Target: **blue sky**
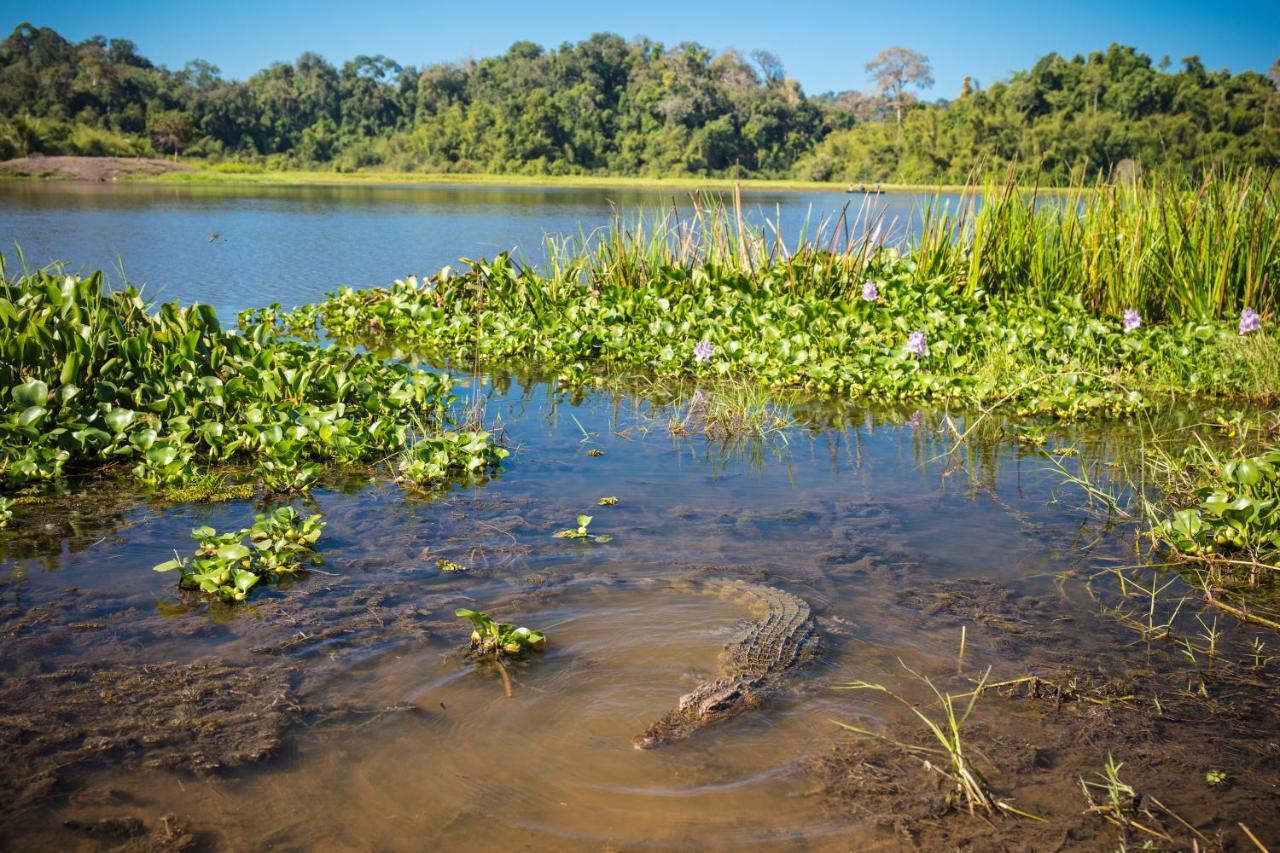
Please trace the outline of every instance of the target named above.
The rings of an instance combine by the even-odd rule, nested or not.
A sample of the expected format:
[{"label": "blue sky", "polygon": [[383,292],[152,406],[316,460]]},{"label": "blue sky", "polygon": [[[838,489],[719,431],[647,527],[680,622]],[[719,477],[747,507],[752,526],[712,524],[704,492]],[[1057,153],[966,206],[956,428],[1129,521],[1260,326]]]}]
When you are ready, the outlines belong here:
[{"label": "blue sky", "polygon": [[1198,54],[1209,68],[1266,70],[1280,54],[1280,1],[1225,3],[1144,0],[1140,2],[972,2],[921,0],[914,4],[876,2],[775,3],[646,0],[640,3],[586,2],[487,2],[483,0],[367,2],[240,0],[193,4],[132,0],[111,3],[64,0],[0,0],[0,24],[6,33],[22,20],[53,28],[75,41],[94,34],[130,38],[151,60],[176,68],[196,57],[220,66],[227,77],[242,78],[276,60],[291,60],[304,50],[314,50],[337,64],[358,54],[384,54],[404,64],[422,65],[502,53],[514,40],[525,39],[552,46],[605,30],[629,37],[642,34],[670,44],[689,39],[716,49],[734,47],[746,52],[761,46],[775,52],[808,92],[869,87],[862,65],[881,48],[901,43],[931,57],[937,83],[930,97],[951,97],[966,74],[985,84],[1027,66],[1049,50],[1068,55],[1104,48],[1113,41],[1134,45],[1156,58]]}]

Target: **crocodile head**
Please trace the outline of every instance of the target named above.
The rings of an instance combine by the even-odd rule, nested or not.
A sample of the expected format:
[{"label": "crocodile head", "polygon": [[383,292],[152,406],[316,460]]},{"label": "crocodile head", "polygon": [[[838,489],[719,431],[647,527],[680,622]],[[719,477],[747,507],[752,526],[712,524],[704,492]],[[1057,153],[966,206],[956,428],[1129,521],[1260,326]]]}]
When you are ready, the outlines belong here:
[{"label": "crocodile head", "polygon": [[681,698],[676,707],[632,739],[636,749],[653,749],[685,739],[704,726],[733,715],[752,705],[759,679],[744,675],[720,679],[701,686]]}]

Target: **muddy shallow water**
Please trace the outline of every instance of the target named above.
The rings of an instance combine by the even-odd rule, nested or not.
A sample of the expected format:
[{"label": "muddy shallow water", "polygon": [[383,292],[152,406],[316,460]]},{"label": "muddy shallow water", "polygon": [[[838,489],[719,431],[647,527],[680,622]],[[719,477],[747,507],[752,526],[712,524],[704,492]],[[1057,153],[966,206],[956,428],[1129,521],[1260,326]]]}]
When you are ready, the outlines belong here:
[{"label": "muddy shallow water", "polygon": [[[1194,651],[1213,616],[1188,598],[1173,622],[1194,649],[1143,636],[1134,623],[1171,618],[1180,593],[1176,582],[1152,605],[1100,571],[1135,561],[1131,537],[1086,512],[1037,456],[999,438],[964,466],[937,457],[950,445],[930,415],[914,428],[905,412],[842,413],[843,428],[794,428],[767,444],[725,450],[701,438],[671,437],[662,412],[630,397],[596,393],[573,405],[536,383],[490,386],[487,415],[502,421],[514,453],[496,479],[437,495],[409,494],[380,476],[334,475],[309,503],[327,518],[320,570],[287,587],[257,590],[249,604],[229,609],[186,598],[149,567],[191,547],[189,528],[247,526],[255,503],[169,506],[103,486],[23,507],[0,539],[0,733],[7,761],[0,771],[0,841],[12,849],[515,849],[1012,847],[1082,849],[1118,846],[1125,831],[1086,811],[1079,778],[1094,779],[1111,753],[1134,788],[1161,803],[1162,846],[1249,849],[1240,822],[1266,843],[1280,838],[1276,638],[1218,619],[1214,657]],[[757,707],[666,748],[637,752],[630,739],[716,670],[719,651],[749,612],[741,600],[698,592],[687,580],[714,577],[780,587],[811,604],[824,651]],[[885,692],[837,689],[856,680],[885,685],[936,719],[941,709],[906,666],[954,694],[971,690],[989,666],[993,682],[1040,677],[984,693],[966,729],[967,747],[999,798],[1046,820],[964,815],[946,807],[944,785],[912,752],[839,729],[842,720],[913,746],[931,745],[921,722]],[[467,661],[462,606],[548,631],[550,648],[512,666],[512,698],[496,669]],[[584,511],[611,543],[571,542],[550,537]],[[1090,429],[1066,435],[1098,448],[1124,447],[1126,432]],[[442,573],[439,557],[466,565],[467,572]],[[1204,781],[1211,769],[1227,774],[1220,786]],[[1129,829],[1132,846],[1151,836]]]}]

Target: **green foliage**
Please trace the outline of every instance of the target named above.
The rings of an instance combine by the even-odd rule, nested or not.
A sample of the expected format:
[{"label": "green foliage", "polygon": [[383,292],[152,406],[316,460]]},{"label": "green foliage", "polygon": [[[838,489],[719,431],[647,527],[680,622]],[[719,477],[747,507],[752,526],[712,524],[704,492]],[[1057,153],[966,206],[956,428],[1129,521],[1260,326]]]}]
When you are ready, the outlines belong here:
[{"label": "green foliage", "polygon": [[267,492],[305,492],[324,463],[369,463],[402,452],[434,462],[441,471],[470,471],[506,456],[485,434],[439,434],[448,422],[451,380],[444,375],[420,371],[341,347],[322,347],[278,336],[270,325],[247,322],[240,333],[222,330],[210,307],[167,304],[152,312],[133,289],[105,292],[99,273],[82,279],[40,270],[11,280],[0,271],[0,479],[11,488],[126,461],[142,484],[169,491],[201,474],[201,467],[237,460],[253,462]]},{"label": "green foliage", "polygon": [[498,657],[520,655],[526,650],[541,651],[545,650],[547,639],[544,633],[504,623],[498,623],[485,613],[460,608],[456,610],[455,615],[469,620],[473,626],[470,641],[471,647],[478,654]]},{"label": "green foliage", "polygon": [[1200,468],[1196,475],[1200,484],[1195,492],[1196,504],[1175,511],[1155,528],[1156,535],[1186,554],[1238,556],[1265,563],[1280,564],[1280,446],[1254,457],[1235,459],[1220,463],[1201,448],[1191,451],[1187,462],[1194,468]]},{"label": "green foliage", "polygon": [[401,479],[417,485],[433,484],[452,476],[479,477],[498,467],[510,452],[493,444],[491,433],[484,431],[447,431],[437,435],[420,438],[401,454],[399,469]]},{"label": "green foliage", "polygon": [[600,543],[605,543],[612,540],[612,536],[608,534],[597,535],[588,533],[588,528],[593,519],[591,515],[579,514],[577,518],[577,527],[557,531],[552,535],[557,538],[588,540]]},{"label": "green foliage", "polygon": [[6,527],[13,516],[12,506],[15,502],[11,499],[0,497],[0,528]]},{"label": "green foliage", "polygon": [[[1002,173],[1012,166],[1024,180],[1060,185],[1091,178],[1124,179],[1144,168],[1195,177],[1222,163],[1274,167],[1280,160],[1280,94],[1273,82],[1257,72],[1207,72],[1196,57],[1188,57],[1184,68],[1172,73],[1156,69],[1150,58],[1131,47],[1112,44],[1109,49],[1067,59],[1051,52],[1030,68],[980,90],[968,90],[946,103],[915,105],[906,112],[900,130],[875,102],[866,121],[831,133],[795,165],[794,176],[841,181],[965,182],[976,174]],[[842,99],[856,109],[865,100]]]},{"label": "green foliage", "polygon": [[628,41],[608,33],[548,50],[526,41],[515,43],[504,54],[463,64],[404,67],[382,56],[360,56],[337,67],[313,53],[270,66],[239,82],[222,79],[217,68],[198,60],[175,72],[153,65],[127,40],[95,37],[73,44],[51,29],[21,24],[0,45],[0,157],[45,153],[133,156],[158,152],[239,159],[278,168],[320,165],[342,172],[378,166],[399,170],[540,174],[801,176],[821,180],[961,181],[1015,164],[1025,178],[1054,183],[1132,172],[1143,165],[1194,175],[1219,162],[1272,167],[1280,163],[1280,97],[1271,81],[1257,73],[1207,72],[1195,57],[1174,74],[1154,69],[1149,57],[1120,45],[1069,60],[1051,53],[1028,70],[977,91],[970,85],[952,101],[918,105],[897,85],[885,86],[881,97],[850,92],[808,98],[775,57],[759,52],[754,65],[733,50],[717,53],[688,41],[671,47],[641,37]]},{"label": "green foliage", "polygon": [[230,533],[220,533],[208,526],[193,529],[192,534],[198,544],[194,556],[187,560],[177,557],[153,567],[156,572],[180,571],[180,588],[201,591],[229,601],[242,601],[258,583],[296,574],[314,554],[314,547],[325,525],[319,513],[303,518],[292,507],[281,507],[266,515],[258,515],[253,526]]},{"label": "green foliage", "polygon": [[[833,253],[822,239],[776,248],[763,231],[736,232],[730,211],[700,212],[694,231],[671,221],[617,228],[583,245],[554,246],[545,272],[517,266],[505,255],[420,282],[412,278],[372,291],[341,290],[324,302],[276,320],[289,328],[316,321],[337,340],[387,345],[458,363],[525,361],[558,368],[562,381],[575,385],[611,371],[714,380],[744,379],[770,389],[789,388],[883,400],[987,405],[1005,401],[1020,412],[1065,416],[1130,413],[1152,405],[1157,396],[1249,393],[1265,400],[1277,391],[1256,381],[1277,358],[1277,338],[1266,329],[1241,336],[1232,313],[1250,296],[1274,318],[1275,295],[1257,275],[1280,276],[1280,253],[1257,249],[1248,267],[1221,258],[1250,248],[1222,240],[1195,248],[1217,272],[1210,282],[1185,278],[1189,296],[1174,299],[1157,284],[1156,273],[1113,256],[1035,248],[1077,239],[1058,233],[1073,228],[1058,212],[1015,218],[986,203],[964,229],[930,227],[921,242],[903,252],[867,242]],[[1160,210],[1170,189],[1162,186],[1130,197],[1141,209],[1124,219],[1088,218],[1087,245],[1151,239],[1166,226],[1146,212]],[[1223,196],[1259,206],[1254,214],[1280,233],[1280,210],[1256,188]],[[1111,302],[1151,311],[1142,327],[1126,332]],[[1189,248],[1179,243],[1146,256],[1180,264]],[[928,346],[914,353],[908,345],[918,331]],[[862,297],[867,280],[879,291],[873,301]],[[745,397],[741,411],[768,412]],[[1224,321],[1192,312],[1219,309]],[[700,360],[694,350],[705,343],[710,355]],[[1159,324],[1161,309],[1177,319]]]}]

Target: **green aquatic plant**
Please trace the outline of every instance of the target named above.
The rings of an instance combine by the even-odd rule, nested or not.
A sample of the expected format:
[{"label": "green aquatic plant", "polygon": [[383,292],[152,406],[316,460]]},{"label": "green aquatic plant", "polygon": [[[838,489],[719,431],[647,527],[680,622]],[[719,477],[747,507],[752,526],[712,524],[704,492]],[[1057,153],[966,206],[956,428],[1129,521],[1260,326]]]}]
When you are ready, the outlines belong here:
[{"label": "green aquatic plant", "polygon": [[[1179,841],[1172,834],[1173,830],[1162,825],[1159,814],[1167,816],[1192,835],[1192,839],[1181,839],[1180,849],[1187,847],[1199,849],[1212,843],[1205,835],[1153,796],[1141,793],[1121,777],[1120,772],[1124,765],[1109,754],[1103,769],[1093,780],[1079,779],[1088,807],[1084,813],[1100,816],[1122,831],[1122,849],[1134,831],[1150,838],[1177,845]],[[1245,832],[1250,832],[1241,824]]]},{"label": "green aquatic plant", "polygon": [[613,537],[608,534],[589,534],[588,528],[594,517],[580,513],[577,518],[578,527],[559,530],[553,533],[553,537],[570,539],[587,540],[603,543],[610,541]]},{"label": "green aquatic plant", "polygon": [[1194,449],[1188,461],[1207,465],[1196,474],[1200,482],[1194,493],[1194,504],[1176,511],[1153,528],[1158,536],[1182,552],[1203,556],[1236,554],[1247,560],[1273,564],[1280,563],[1280,446],[1255,456],[1220,461],[1201,446]]},{"label": "green aquatic plant", "polygon": [[291,507],[281,507],[268,514],[257,515],[251,527],[223,534],[205,525],[191,530],[198,545],[192,558],[185,559],[175,554],[175,558],[154,566],[156,572],[178,571],[180,588],[203,592],[230,601],[243,601],[258,583],[297,574],[314,555],[314,547],[325,525],[320,514],[303,517]]},{"label": "green aquatic plant", "polygon": [[398,470],[402,481],[418,485],[437,483],[451,476],[480,477],[498,467],[509,454],[508,450],[495,444],[491,433],[486,431],[447,431],[437,435],[422,437],[412,443],[401,453]]},{"label": "green aquatic plant", "polygon": [[[926,228],[920,243],[899,251],[865,237],[843,245],[810,239],[788,247],[776,230],[737,227],[735,211],[699,205],[695,222],[620,223],[578,243],[555,244],[543,270],[521,265],[504,255],[424,280],[408,279],[365,292],[343,289],[299,315],[345,343],[386,341],[440,361],[533,362],[554,369],[567,381],[586,383],[618,372],[740,381],[768,390],[795,388],[823,394],[901,401],[929,400],[942,405],[1003,405],[1015,413],[1071,417],[1133,414],[1168,396],[1220,396],[1229,390],[1264,400],[1277,396],[1274,364],[1280,361],[1280,339],[1269,331],[1275,307],[1267,303],[1242,337],[1236,313],[1242,300],[1259,300],[1265,292],[1258,268],[1280,277],[1280,242],[1249,248],[1255,266],[1219,256],[1211,241],[1196,250],[1215,254],[1204,262],[1185,257],[1190,245],[1171,246],[1174,207],[1158,191],[1137,195],[1127,202],[1149,213],[1161,232],[1122,205],[1105,209],[1122,220],[1086,217],[1084,226],[1067,214],[1073,203],[1039,205],[1018,193],[993,190],[1002,202]],[[1133,264],[1114,253],[1116,238],[1134,231],[1170,252],[1161,261],[1214,275],[1215,290],[1172,295],[1157,292],[1169,270]],[[1252,183],[1221,204],[1257,204],[1276,218],[1275,203]],[[1123,310],[1138,304],[1145,320],[1126,323]],[[1211,228],[1213,212],[1195,208],[1198,224]],[[876,282],[874,301],[861,293],[868,278]],[[1250,241],[1263,241],[1263,232],[1249,224]],[[1178,205],[1198,204],[1180,190]],[[1003,247],[993,233],[1021,247]]]},{"label": "green aquatic plant", "polygon": [[100,272],[86,277],[67,276],[52,268],[9,278],[0,262],[0,488],[19,488],[127,463],[140,483],[161,491],[171,490],[223,463],[253,463],[266,491],[295,493],[309,489],[323,464],[371,464],[422,445],[417,454],[447,472],[475,470],[477,457],[489,459],[473,434],[461,442],[437,437],[447,433],[453,401],[451,378],[339,346],[321,346],[281,336],[272,324],[247,320],[238,331],[223,330],[210,306],[148,305],[135,289],[106,290]]},{"label": "green aquatic plant", "polygon": [[616,496],[601,497],[596,503],[600,506],[612,506],[618,504],[619,500]]},{"label": "green aquatic plant", "polygon": [[13,517],[12,507],[15,502],[11,499],[0,497],[0,528],[5,528]]},{"label": "green aquatic plant", "polygon": [[486,613],[460,608],[455,611],[456,616],[469,620],[473,627],[469,643],[476,654],[498,656],[516,656],[522,654],[527,650],[538,651],[545,650],[547,639],[544,633],[506,623],[499,623]]},{"label": "green aquatic plant", "polygon": [[505,692],[509,699],[513,694],[512,680],[503,662],[504,658],[521,656],[528,650],[540,652],[546,649],[547,638],[545,633],[505,623],[499,623],[486,613],[460,608],[455,611],[456,616],[468,619],[473,627],[470,637],[470,646],[473,655],[482,660],[496,664],[503,680]]},{"label": "green aquatic plant", "polygon": [[435,565],[443,572],[462,572],[467,571],[467,567],[448,559],[440,558],[435,561]]}]

